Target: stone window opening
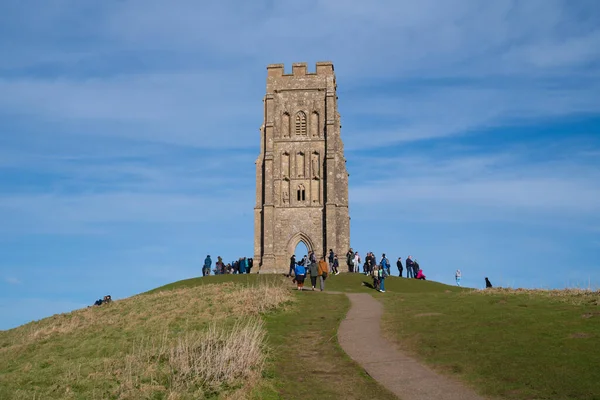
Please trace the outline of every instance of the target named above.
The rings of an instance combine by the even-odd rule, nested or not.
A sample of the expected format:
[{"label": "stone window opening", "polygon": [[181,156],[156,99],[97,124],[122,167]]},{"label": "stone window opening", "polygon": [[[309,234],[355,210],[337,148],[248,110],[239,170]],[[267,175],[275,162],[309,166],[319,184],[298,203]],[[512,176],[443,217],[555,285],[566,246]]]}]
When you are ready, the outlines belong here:
[{"label": "stone window opening", "polygon": [[296,135],[306,135],[307,133],[307,118],[305,113],[301,111],[296,114],[295,121],[295,131]]},{"label": "stone window opening", "polygon": [[303,185],[299,185],[297,191],[297,201],[305,201],[306,196],[305,193],[305,189]]}]

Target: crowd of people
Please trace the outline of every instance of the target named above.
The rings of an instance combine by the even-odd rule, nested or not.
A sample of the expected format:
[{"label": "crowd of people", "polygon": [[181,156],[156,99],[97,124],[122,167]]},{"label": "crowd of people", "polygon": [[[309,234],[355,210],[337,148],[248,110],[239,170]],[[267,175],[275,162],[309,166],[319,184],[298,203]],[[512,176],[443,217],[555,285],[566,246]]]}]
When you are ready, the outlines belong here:
[{"label": "crowd of people", "polygon": [[[326,257],[324,255],[318,262],[315,254],[312,250],[300,260],[297,260],[295,254],[290,257],[289,269],[286,276],[294,278],[298,290],[303,290],[306,277],[310,277],[312,290],[316,290],[317,280],[319,281],[319,289],[322,291],[325,287],[325,281],[329,275],[338,275],[340,267],[338,256],[331,248]],[[385,292],[385,278],[391,275],[391,265],[389,260],[384,253],[379,262],[373,252],[368,252],[365,257],[362,267],[362,273],[369,275],[373,278],[373,287],[380,292]],[[352,248],[346,253],[346,263],[349,273],[360,273],[360,269],[362,260],[359,253],[354,251]],[[406,263],[407,273],[408,277],[424,280],[427,279],[417,261],[412,259],[412,256],[408,256]],[[396,264],[401,278],[404,269],[401,256]]]},{"label": "crowd of people", "polygon": [[239,259],[229,263],[225,264],[223,261],[221,256],[218,256],[215,264],[215,268],[211,270],[212,264],[212,260],[210,255],[207,255],[204,261],[204,264],[202,270],[203,276],[207,276],[211,274],[212,271],[215,275],[230,274],[250,274],[253,267],[253,258],[240,257]]},{"label": "crowd of people", "polygon": [[[317,280],[321,291],[325,289],[325,281],[329,275],[337,275],[341,272],[338,256],[331,248],[327,255],[318,259],[312,250],[300,260],[296,260],[296,255],[291,255],[287,277],[294,277],[294,281],[297,285],[298,290],[303,290],[306,277],[310,278],[312,290],[316,290]],[[390,262],[384,252],[378,262],[374,252],[367,252],[363,260],[359,252],[350,248],[345,256],[348,273],[361,273],[361,265],[363,274],[373,277],[373,287],[380,292],[385,292],[385,278],[392,275]],[[207,255],[202,269],[203,277],[212,273],[216,275],[227,274],[250,274],[253,267],[253,258],[240,257],[238,260],[225,264],[220,256],[218,257],[213,270],[211,256]],[[396,265],[399,277],[403,277],[404,268],[406,270],[406,278],[412,278],[422,280],[427,280],[417,260],[409,254],[404,265],[401,257],[397,258]],[[455,273],[456,286],[461,286],[462,273],[458,268]],[[486,276],[486,288],[491,288],[492,284]]]},{"label": "crowd of people", "polygon": [[[382,268],[389,277],[391,274],[391,265],[385,254],[382,255],[378,263],[374,252],[368,252],[363,260],[358,252],[350,248],[346,255],[346,263],[348,268],[348,272],[353,273],[360,273],[361,262],[362,264],[362,272],[366,275],[372,274],[376,267]],[[416,259],[414,261],[411,255],[409,255],[406,260],[406,278],[414,278],[423,280],[427,280]],[[399,277],[403,277],[404,266],[402,262],[402,257],[399,257],[396,263],[396,266],[398,270]]]}]

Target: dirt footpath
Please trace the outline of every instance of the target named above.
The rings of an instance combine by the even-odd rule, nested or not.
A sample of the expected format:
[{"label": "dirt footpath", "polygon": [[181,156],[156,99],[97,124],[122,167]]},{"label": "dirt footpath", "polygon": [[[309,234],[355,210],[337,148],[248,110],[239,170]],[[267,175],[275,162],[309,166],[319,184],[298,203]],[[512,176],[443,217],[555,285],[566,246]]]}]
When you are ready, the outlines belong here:
[{"label": "dirt footpath", "polygon": [[347,294],[351,302],[351,307],[346,317],[342,322],[338,331],[338,339],[341,346],[348,355],[362,366],[368,374],[389,390],[403,400],[483,400],[484,398],[478,395],[471,389],[466,387],[460,383],[439,375],[420,363],[397,350],[396,346],[382,337],[380,323],[383,312],[383,305],[369,294],[361,293]]}]

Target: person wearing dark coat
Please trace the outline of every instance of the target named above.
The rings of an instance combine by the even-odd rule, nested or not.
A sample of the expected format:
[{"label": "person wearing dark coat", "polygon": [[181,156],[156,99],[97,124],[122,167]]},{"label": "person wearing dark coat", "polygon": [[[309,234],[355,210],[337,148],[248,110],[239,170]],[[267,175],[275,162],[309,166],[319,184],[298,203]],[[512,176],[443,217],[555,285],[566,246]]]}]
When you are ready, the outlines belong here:
[{"label": "person wearing dark coat", "polygon": [[414,278],[414,261],[412,260],[412,256],[409,255],[406,261],[407,277],[408,278]]},{"label": "person wearing dark coat", "polygon": [[489,277],[485,277],[486,287],[487,288],[491,288],[493,287],[489,279],[487,278]]},{"label": "person wearing dark coat", "polygon": [[333,266],[335,254],[331,248],[329,251],[328,258],[329,272],[330,274],[333,273]]},{"label": "person wearing dark coat", "polygon": [[318,274],[319,276],[318,264],[316,263],[310,263],[308,267],[308,269],[310,276],[312,288],[313,292],[315,290]]},{"label": "person wearing dark coat", "polygon": [[399,272],[399,277],[402,277],[403,269],[402,260],[400,256],[396,264]]},{"label": "person wearing dark coat", "polygon": [[295,274],[296,260],[295,255],[292,255],[290,259],[289,271],[287,275],[287,277],[291,277],[292,274],[296,275]]}]

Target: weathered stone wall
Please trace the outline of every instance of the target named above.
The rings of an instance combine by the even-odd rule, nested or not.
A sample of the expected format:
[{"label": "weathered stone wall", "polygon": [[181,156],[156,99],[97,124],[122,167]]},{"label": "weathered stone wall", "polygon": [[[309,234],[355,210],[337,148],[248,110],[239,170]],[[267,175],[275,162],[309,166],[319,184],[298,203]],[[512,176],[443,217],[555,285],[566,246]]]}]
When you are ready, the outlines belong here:
[{"label": "weathered stone wall", "polygon": [[255,263],[261,266],[261,272],[287,272],[289,258],[301,240],[320,257],[330,248],[344,255],[349,246],[348,178],[340,133],[340,118],[337,109],[336,82],[332,62],[317,63],[315,73],[308,73],[306,63],[295,63],[292,67],[292,74],[285,74],[283,64],[274,64],[267,67],[267,91],[264,101],[264,122],[261,128],[261,152],[257,160],[255,223]]}]

